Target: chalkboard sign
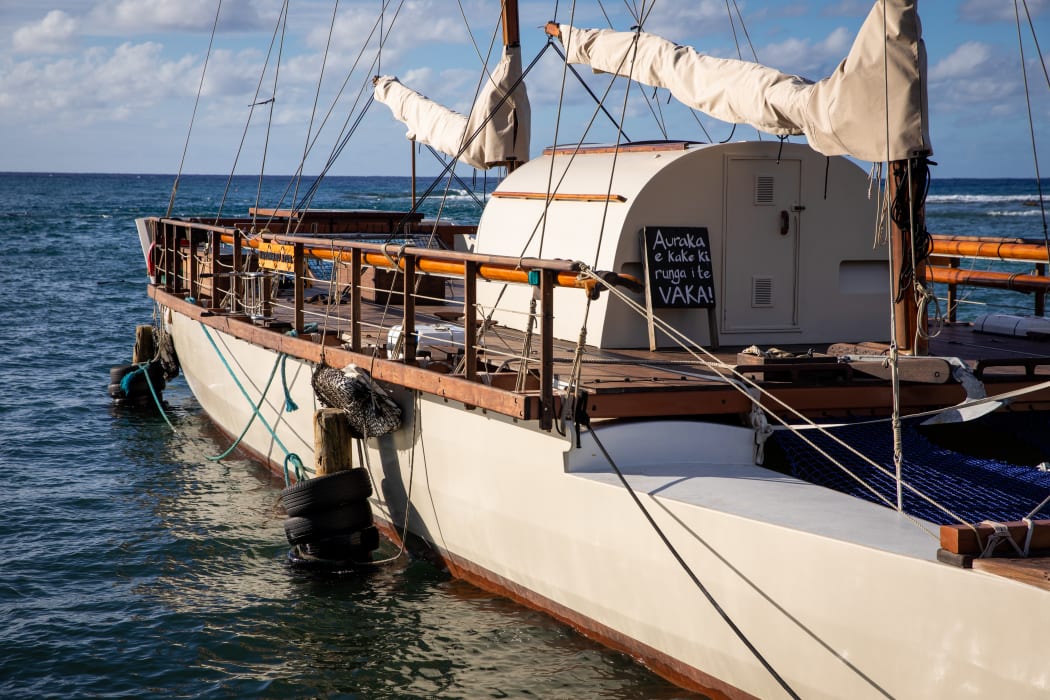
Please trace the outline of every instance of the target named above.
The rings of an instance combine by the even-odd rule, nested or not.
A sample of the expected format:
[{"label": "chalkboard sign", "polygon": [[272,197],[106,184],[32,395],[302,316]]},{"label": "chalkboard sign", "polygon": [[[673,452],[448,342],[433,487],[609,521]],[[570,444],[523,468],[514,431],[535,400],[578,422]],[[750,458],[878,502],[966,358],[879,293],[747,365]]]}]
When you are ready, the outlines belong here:
[{"label": "chalkboard sign", "polygon": [[715,304],[715,289],[707,227],[644,227],[642,233],[647,283],[647,295],[651,308],[713,308]]}]

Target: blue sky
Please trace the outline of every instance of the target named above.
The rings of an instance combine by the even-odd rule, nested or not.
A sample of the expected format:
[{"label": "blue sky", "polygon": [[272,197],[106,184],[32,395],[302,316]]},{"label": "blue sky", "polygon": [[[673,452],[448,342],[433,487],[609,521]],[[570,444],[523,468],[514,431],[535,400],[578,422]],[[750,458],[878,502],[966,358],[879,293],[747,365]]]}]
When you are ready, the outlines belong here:
[{"label": "blue sky", "polygon": [[[178,169],[218,0],[1,0],[0,13],[0,170],[170,173]],[[1013,0],[922,0],[919,7],[928,49],[931,129],[938,177],[1034,177]],[[273,95],[274,69],[261,73],[283,0],[225,0],[184,169],[188,173],[229,173],[261,78],[260,101]],[[470,35],[484,54],[497,22],[498,0],[460,0],[471,25],[468,31],[456,0],[406,0],[396,20],[389,9],[380,22],[387,39],[380,57],[383,72],[460,111],[468,110],[482,64]],[[335,0],[292,0],[267,145],[268,105],[257,107],[236,172],[257,174],[265,158],[266,173],[292,173],[303,155]],[[872,2],[865,0],[810,0],[806,2],[731,0],[742,14],[748,35],[761,63],[815,80],[826,76],[845,55]],[[349,73],[366,37],[380,18],[381,0],[340,0],[314,130],[331,106],[331,116],[307,159],[306,173],[316,173],[326,160],[360,90],[375,71],[376,41],[364,51],[363,66]],[[644,29],[717,56],[737,56],[724,0],[657,0]],[[384,105],[371,107],[331,173],[353,175],[396,175],[409,173],[409,146]],[[526,80],[534,109],[532,153],[553,141],[561,77],[561,64],[549,50]],[[1042,175],[1050,175],[1050,90],[1026,24],[1023,33]],[[627,30],[635,23],[626,10],[641,0],[577,2],[576,26],[608,27],[603,4],[614,27]],[[554,17],[555,2],[521,2],[523,56],[527,64],[546,44],[540,25]],[[585,93],[574,85],[566,94],[558,140],[575,142],[594,107]],[[692,115],[661,91],[656,98],[670,137],[708,141]],[[632,89],[624,130],[633,139],[660,138],[657,122],[638,89]],[[1050,0],[1026,0],[1046,62],[1050,62]],[[702,117],[711,139],[728,137],[731,126]],[[586,140],[606,141],[615,134],[602,120]],[[439,171],[428,153],[420,155],[421,173]],[[573,3],[557,2],[558,21],[568,21]],[[624,91],[617,89],[609,110],[620,113]],[[603,91],[608,77],[586,76],[595,90]],[[733,139],[757,137],[754,129],[738,127]],[[345,80],[344,96],[332,102]]]}]

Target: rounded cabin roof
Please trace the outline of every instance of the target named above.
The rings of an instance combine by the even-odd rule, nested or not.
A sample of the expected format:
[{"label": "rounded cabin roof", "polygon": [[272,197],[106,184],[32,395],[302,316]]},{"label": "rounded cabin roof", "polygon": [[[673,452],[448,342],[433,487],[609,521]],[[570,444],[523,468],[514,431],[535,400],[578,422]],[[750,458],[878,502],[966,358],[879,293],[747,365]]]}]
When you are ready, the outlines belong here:
[{"label": "rounded cabin roof", "polygon": [[[885,261],[885,251],[871,251],[875,204],[868,196],[868,177],[858,166],[842,158],[826,158],[804,145],[770,141],[717,144],[670,142],[628,144],[617,149],[601,146],[549,149],[508,176],[494,192],[480,220],[474,251],[485,254],[578,260],[596,269],[646,278],[641,231],[664,227],[707,230],[719,333],[731,344],[807,342],[830,331],[831,320],[818,313],[820,329],[807,325],[802,303],[807,293],[817,297],[840,285],[844,260],[850,288],[873,289],[878,272],[864,265]],[[647,344],[647,324],[623,303],[604,294],[590,305],[587,341],[605,347],[635,347]],[[482,285],[478,290],[479,303],[517,310],[495,316],[502,325],[524,329],[531,289]],[[555,300],[555,336],[577,339],[586,300],[577,290],[557,290]],[[665,308],[656,314],[705,344],[712,343],[707,310],[694,308]],[[882,299],[877,310],[861,311],[853,298],[852,326],[882,335]],[[746,284],[766,285],[775,292],[776,315],[741,298],[755,291]],[[865,296],[864,306],[875,302]],[[645,304],[644,294],[634,298]]]}]

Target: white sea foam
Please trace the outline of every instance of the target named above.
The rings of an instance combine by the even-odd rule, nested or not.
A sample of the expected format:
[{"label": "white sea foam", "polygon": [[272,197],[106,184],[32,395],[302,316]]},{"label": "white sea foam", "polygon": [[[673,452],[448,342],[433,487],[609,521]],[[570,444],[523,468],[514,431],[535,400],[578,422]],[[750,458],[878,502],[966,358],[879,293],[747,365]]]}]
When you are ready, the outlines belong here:
[{"label": "white sea foam", "polygon": [[1037,207],[1022,211],[1016,211],[1018,210],[1011,211],[991,210],[987,212],[987,216],[1016,217],[1021,217],[1040,216],[1042,212]]},{"label": "white sea foam", "polygon": [[977,204],[1000,203],[1018,202],[1022,203],[1027,202],[1037,202],[1037,196],[1029,194],[995,195],[983,194],[954,194],[952,195],[930,195],[926,198],[928,203],[970,203]]}]

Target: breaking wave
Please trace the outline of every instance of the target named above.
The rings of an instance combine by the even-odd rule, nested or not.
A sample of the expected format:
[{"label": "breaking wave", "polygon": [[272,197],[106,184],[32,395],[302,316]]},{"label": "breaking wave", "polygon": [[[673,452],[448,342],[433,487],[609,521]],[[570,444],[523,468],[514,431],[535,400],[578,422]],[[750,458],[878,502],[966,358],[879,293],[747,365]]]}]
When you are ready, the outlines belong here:
[{"label": "breaking wave", "polygon": [[1036,195],[1015,194],[1005,195],[977,194],[953,194],[935,195],[931,194],[927,198],[927,203],[962,203],[983,204],[1006,203],[1015,202],[1025,204],[1031,201],[1035,206],[1039,203]]}]

